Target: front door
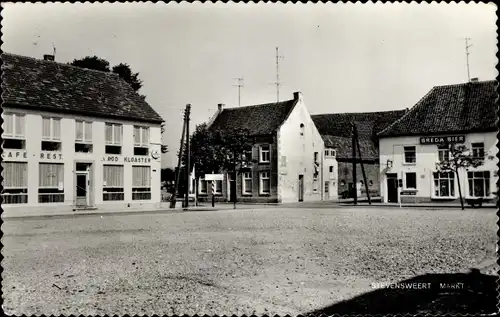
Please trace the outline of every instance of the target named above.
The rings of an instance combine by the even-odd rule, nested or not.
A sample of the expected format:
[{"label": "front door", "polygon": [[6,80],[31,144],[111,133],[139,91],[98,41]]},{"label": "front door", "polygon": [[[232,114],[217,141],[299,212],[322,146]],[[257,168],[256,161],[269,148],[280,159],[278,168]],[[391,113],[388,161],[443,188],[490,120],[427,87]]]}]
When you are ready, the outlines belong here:
[{"label": "front door", "polygon": [[301,202],[303,201],[304,191],[304,184],[303,175],[299,175],[299,184],[298,201]]},{"label": "front door", "polygon": [[330,183],[331,182],[327,181],[325,183],[325,200],[329,200],[329,189]]},{"label": "front door", "polygon": [[236,179],[235,175],[232,174],[234,173],[228,173],[229,187],[229,201],[231,202],[235,202],[236,200]]},{"label": "front door", "polygon": [[398,183],[397,174],[394,174],[390,173],[392,174],[387,174],[387,190],[388,202],[393,203],[397,203],[398,201]]},{"label": "front door", "polygon": [[76,176],[76,205],[79,206],[87,206],[89,202],[88,197],[88,189],[89,185],[88,178],[88,173],[77,173]]}]

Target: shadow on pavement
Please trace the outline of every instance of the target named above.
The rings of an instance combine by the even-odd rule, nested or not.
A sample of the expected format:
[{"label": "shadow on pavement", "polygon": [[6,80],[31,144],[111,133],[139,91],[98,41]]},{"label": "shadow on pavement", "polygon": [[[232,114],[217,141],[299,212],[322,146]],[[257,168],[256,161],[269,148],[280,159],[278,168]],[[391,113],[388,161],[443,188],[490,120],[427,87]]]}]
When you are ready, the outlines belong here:
[{"label": "shadow on pavement", "polygon": [[[447,313],[454,314],[491,314],[497,312],[497,276],[481,274],[478,269],[471,269],[471,273],[447,274],[426,274],[393,284],[402,288],[379,288],[374,285],[374,291],[360,295],[349,300],[340,302],[316,311],[305,314],[305,316],[318,316],[322,314],[330,315],[335,314],[394,314],[398,313],[415,314],[430,314],[434,315]],[[413,289],[405,288],[410,285],[419,286],[421,289]],[[422,288],[425,284],[429,288]]]}]

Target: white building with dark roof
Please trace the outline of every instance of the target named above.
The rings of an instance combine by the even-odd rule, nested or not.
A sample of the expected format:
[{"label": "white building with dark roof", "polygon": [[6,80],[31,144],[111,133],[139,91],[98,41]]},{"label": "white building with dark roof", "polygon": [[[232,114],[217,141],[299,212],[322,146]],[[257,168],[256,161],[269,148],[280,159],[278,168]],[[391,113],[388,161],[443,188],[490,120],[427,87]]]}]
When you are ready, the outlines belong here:
[{"label": "white building with dark roof", "polygon": [[[411,202],[457,202],[459,198],[459,181],[462,194],[465,199],[483,198],[485,200],[496,200],[498,174],[497,161],[497,108],[496,101],[498,97],[496,90],[497,81],[483,81],[435,87],[418,102],[408,113],[379,133],[380,161],[381,180],[380,185],[384,202]],[[463,144],[471,151],[472,155],[484,160],[482,166],[459,171],[458,177],[453,173],[438,171],[436,163],[450,155],[448,146],[452,143]],[[398,187],[398,180],[402,180],[402,188]]]},{"label": "white building with dark roof", "polygon": [[20,215],[29,208],[50,210],[105,209],[118,209],[150,207],[160,204],[161,128],[163,120],[152,107],[125,82],[115,74],[79,68],[48,60],[42,60],[11,54],[2,54],[3,124],[3,151],[2,156],[3,178],[2,207],[6,213]]}]

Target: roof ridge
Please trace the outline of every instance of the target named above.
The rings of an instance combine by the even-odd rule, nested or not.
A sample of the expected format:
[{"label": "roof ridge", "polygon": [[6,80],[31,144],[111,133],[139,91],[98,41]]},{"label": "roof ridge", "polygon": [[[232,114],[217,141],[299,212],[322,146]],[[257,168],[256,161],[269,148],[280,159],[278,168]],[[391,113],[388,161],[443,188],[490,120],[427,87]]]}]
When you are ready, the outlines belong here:
[{"label": "roof ridge", "polygon": [[434,86],[411,108],[402,116],[393,122],[387,127],[378,133],[377,132],[377,136],[380,136],[385,132],[393,127],[396,123],[400,122],[403,118],[407,117],[410,113],[414,112],[414,111],[418,106],[422,105],[422,102],[438,87]]},{"label": "roof ridge", "polygon": [[405,109],[402,109],[398,110],[387,110],[381,111],[363,112],[347,112],[329,113],[315,114],[311,114],[311,116],[316,116],[335,115],[342,115],[361,114],[378,114],[383,113],[394,112],[405,111]]},{"label": "roof ridge", "polygon": [[252,105],[242,106],[238,106],[226,108],[223,108],[223,112],[225,110],[234,110],[247,108],[263,106],[271,105],[282,104],[288,102],[294,101],[294,99],[289,99],[291,100],[287,100],[276,102],[267,103]]},{"label": "roof ridge", "polygon": [[12,53],[9,53],[3,52],[2,55],[9,55],[22,58],[29,59],[33,60],[37,62],[41,62],[47,64],[55,64],[58,66],[62,66],[70,68],[73,68],[86,71],[97,72],[97,73],[109,75],[110,74],[117,77],[121,78],[119,75],[111,71],[107,71],[109,72],[99,70],[81,67],[72,65],[68,63],[66,63],[55,61],[50,61],[30,56],[26,56]]},{"label": "roof ridge", "polygon": [[486,84],[494,82],[496,82],[495,78],[491,80],[486,80],[474,82],[467,82],[455,84],[441,85],[436,85],[432,87],[435,88],[446,88],[453,87],[464,86],[468,84],[476,84],[474,85],[481,84]]}]

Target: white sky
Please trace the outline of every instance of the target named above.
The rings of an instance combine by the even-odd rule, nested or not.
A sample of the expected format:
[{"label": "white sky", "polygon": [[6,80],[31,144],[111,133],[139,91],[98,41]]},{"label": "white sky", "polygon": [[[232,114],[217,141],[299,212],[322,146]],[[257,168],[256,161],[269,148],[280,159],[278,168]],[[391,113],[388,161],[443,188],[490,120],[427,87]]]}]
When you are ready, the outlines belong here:
[{"label": "white sky", "polygon": [[163,166],[176,166],[182,124],[183,110],[187,102],[192,104],[192,131],[195,125],[207,120],[221,102],[230,107],[237,106],[236,77],[244,76],[244,86],[241,91],[242,105],[272,102],[276,100],[276,77],[275,50],[277,46],[284,58],[280,63],[280,80],[284,83],[280,90],[280,100],[292,99],[293,91],[301,91],[310,113],[357,112],[402,109],[412,106],[434,86],[460,83],[467,81],[464,37],[471,37],[470,60],[471,77],[487,80],[496,78],[496,6],[492,4],[328,4],[211,4],[192,3],[168,4],[139,3],[45,4],[17,3],[3,4],[3,51],[40,58],[51,51],[53,42],[57,50],[56,61],[67,62],[90,55],[96,55],[107,60],[113,65],[127,62],[145,83],[140,91],[166,121],[167,132],[163,139],[171,151],[163,156]]}]

